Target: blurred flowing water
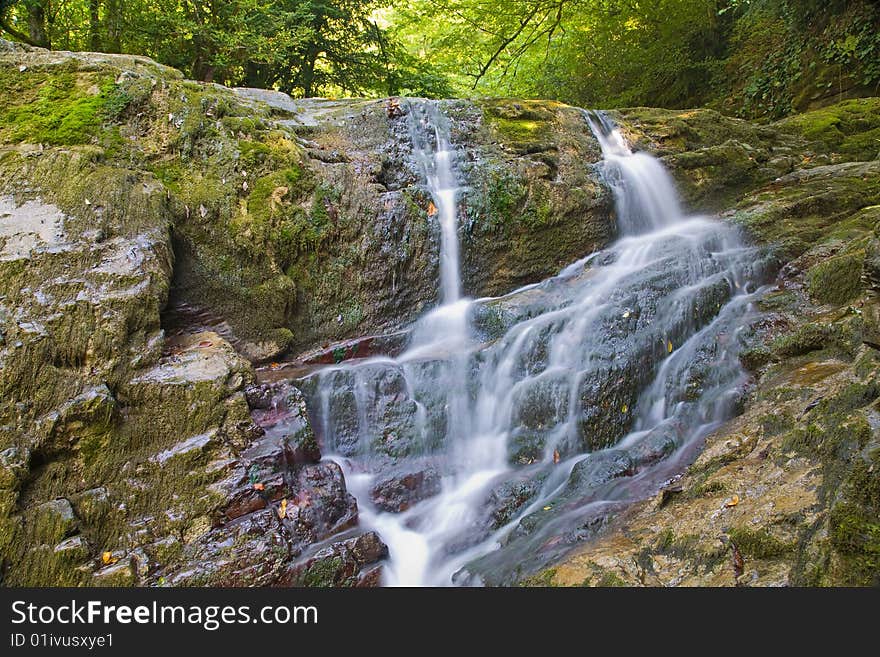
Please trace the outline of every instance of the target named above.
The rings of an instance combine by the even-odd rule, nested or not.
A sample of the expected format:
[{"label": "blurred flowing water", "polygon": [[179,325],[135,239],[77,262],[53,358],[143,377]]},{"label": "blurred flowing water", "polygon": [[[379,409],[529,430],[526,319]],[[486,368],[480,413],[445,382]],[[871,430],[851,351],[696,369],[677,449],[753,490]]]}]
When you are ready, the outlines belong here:
[{"label": "blurred flowing water", "polygon": [[375,357],[328,366],[300,381],[325,454],[341,462],[361,510],[361,525],[377,530],[391,550],[383,578],[386,585],[506,584],[534,571],[592,535],[619,507],[653,493],[687,464],[705,435],[735,413],[748,380],[738,361],[742,329],[755,317],[751,305],[773,266],[762,251],[745,243],[734,228],[709,218],[684,214],[670,176],[656,158],[631,151],[622,135],[603,113],[584,113],[585,126],[598,138],[604,156],[599,171],[614,193],[620,238],[614,244],[567,267],[555,277],[496,299],[463,299],[459,274],[458,195],[466,186],[456,178],[456,154],[446,120],[431,101],[412,101],[408,109],[415,153],[432,199],[441,237],[440,304],[414,325],[408,347],[397,358]]}]

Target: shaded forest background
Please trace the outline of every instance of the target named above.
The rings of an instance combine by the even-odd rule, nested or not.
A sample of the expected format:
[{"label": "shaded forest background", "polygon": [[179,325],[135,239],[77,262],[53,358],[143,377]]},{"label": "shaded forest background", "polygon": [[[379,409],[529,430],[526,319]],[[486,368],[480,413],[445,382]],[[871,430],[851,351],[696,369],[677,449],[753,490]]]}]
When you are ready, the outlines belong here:
[{"label": "shaded forest background", "polygon": [[676,108],[710,106],[729,114],[752,118],[775,118],[847,97],[878,94],[880,87],[880,5],[874,0],[373,0],[0,0],[0,31],[8,38],[47,48],[143,54],[180,69],[192,78],[230,85],[281,89],[297,97],[413,95],[432,97],[488,95],[542,97],[593,108],[646,105]]}]

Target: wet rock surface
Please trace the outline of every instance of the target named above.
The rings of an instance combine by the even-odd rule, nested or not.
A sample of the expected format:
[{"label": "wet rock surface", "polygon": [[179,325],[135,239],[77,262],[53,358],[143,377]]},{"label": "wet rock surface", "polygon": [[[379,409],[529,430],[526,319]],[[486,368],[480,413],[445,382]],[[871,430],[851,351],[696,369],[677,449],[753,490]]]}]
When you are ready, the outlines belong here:
[{"label": "wet rock surface", "polygon": [[342,541],[335,542],[319,550],[315,554],[292,567],[289,574],[291,584],[299,586],[346,587],[372,587],[380,585],[381,561],[388,556],[388,549],[375,532],[368,532],[359,536]]},{"label": "wet rock surface", "polygon": [[240,459],[229,465],[229,475],[213,488],[226,501],[216,512],[202,534],[183,547],[179,561],[173,568],[161,568],[151,574],[151,580],[178,585],[240,586],[247,585],[299,585],[303,570],[318,569],[325,559],[339,559],[345,573],[321,585],[350,585],[361,581],[358,577],[362,568],[375,565],[385,555],[383,551],[369,548],[370,538],[340,544],[328,554],[316,553],[305,566],[297,562],[305,549],[355,525],[358,517],[356,500],[347,492],[342,470],[332,461],[302,463],[296,460],[298,449],[290,444],[285,434],[269,434],[257,440],[241,454]]},{"label": "wet rock surface", "polygon": [[394,476],[383,480],[373,486],[370,492],[372,503],[381,510],[395,513],[405,511],[414,504],[439,493],[441,488],[441,479],[439,473],[430,467],[426,469]]},{"label": "wet rock surface", "polygon": [[[242,184],[252,186],[244,222],[256,226],[266,216],[301,236],[293,254],[282,235],[267,235],[270,243],[259,252],[270,256],[265,267],[240,258],[234,243],[207,240],[202,222],[189,214],[176,245],[181,260],[174,293],[174,302],[213,305],[243,338],[238,348],[253,361],[268,361],[285,351],[334,345],[330,352],[333,359],[356,356],[345,339],[403,328],[436,302],[439,238],[436,214],[413,149],[413,133],[426,130],[420,118],[425,101],[414,99],[328,101],[317,99],[295,100],[271,94],[265,126],[274,141],[282,133],[283,156],[275,157],[277,143],[269,140],[266,154],[251,172],[234,164],[224,180],[247,178]],[[574,258],[610,241],[615,233],[609,197],[596,172],[583,164],[598,161],[598,150],[578,111],[555,103],[533,103],[525,110],[516,102],[439,101],[439,106],[450,122],[464,183],[460,208],[465,288],[473,295],[497,294],[551,275]],[[538,144],[524,150],[509,138],[523,127],[536,125]],[[203,204],[207,217],[236,229],[241,220],[227,215],[228,209]],[[223,284],[230,257],[237,261],[242,283]],[[261,308],[261,317],[276,328],[254,327],[248,304]],[[237,95],[264,109],[260,92],[236,89]],[[269,198],[256,199],[257,185],[265,185]],[[388,112],[391,101],[400,111]],[[206,168],[204,176],[218,175]]]}]

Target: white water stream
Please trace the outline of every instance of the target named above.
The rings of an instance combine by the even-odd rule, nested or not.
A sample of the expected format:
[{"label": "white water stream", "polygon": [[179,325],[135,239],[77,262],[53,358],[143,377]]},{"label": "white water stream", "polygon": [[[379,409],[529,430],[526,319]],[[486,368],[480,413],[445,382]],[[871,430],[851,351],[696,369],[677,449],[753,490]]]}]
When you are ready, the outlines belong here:
[{"label": "white water stream", "polygon": [[[414,586],[485,582],[485,573],[508,572],[540,554],[553,554],[592,509],[642,495],[678,467],[676,458],[732,412],[745,379],[736,355],[736,339],[762,274],[756,250],[742,243],[734,230],[711,219],[684,215],[671,178],[657,159],[631,151],[619,131],[602,115],[584,115],[603,150],[603,174],[614,194],[620,238],[614,244],[567,267],[555,278],[496,300],[462,298],[459,256],[456,157],[445,122],[434,104],[414,105],[414,143],[435,208],[441,236],[440,305],[416,323],[408,348],[397,358],[381,357],[327,368],[316,375],[324,445],[344,466],[349,487],[358,499],[362,525],[377,530],[389,547],[390,557],[383,574],[385,585]],[[441,474],[440,492],[399,513],[378,510],[370,501],[370,489],[385,472],[414,471],[429,466]],[[538,313],[529,312],[488,345],[477,339],[472,319],[481,308],[537,294],[546,299]],[[411,448],[390,458],[381,448],[388,437],[414,436]],[[526,499],[499,516],[499,501],[510,486]],[[346,409],[354,405],[358,413],[343,427]],[[516,457],[519,444],[531,449],[529,458]]]}]

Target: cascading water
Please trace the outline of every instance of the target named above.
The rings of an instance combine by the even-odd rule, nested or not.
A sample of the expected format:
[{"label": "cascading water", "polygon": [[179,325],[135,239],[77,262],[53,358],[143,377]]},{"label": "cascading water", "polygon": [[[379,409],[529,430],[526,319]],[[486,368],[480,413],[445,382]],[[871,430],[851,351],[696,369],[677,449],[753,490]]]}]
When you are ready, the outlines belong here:
[{"label": "cascading water", "polygon": [[430,192],[433,197],[441,231],[440,270],[442,304],[448,305],[458,301],[461,295],[461,289],[457,224],[457,205],[458,184],[453,171],[453,161],[455,153],[451,145],[445,120],[435,104],[411,105],[410,121],[411,135],[416,156],[420,164]]},{"label": "cascading water", "polygon": [[[615,244],[566,268],[557,277],[498,299],[462,300],[458,261],[455,157],[443,118],[432,102],[410,106],[415,149],[437,210],[441,233],[441,304],[415,325],[408,348],[396,359],[380,357],[328,367],[303,381],[324,447],[344,465],[350,489],[359,500],[362,524],[377,529],[391,552],[383,577],[388,585],[429,585],[503,583],[552,559],[586,536],[616,507],[650,493],[681,468],[703,436],[732,414],[746,379],[738,362],[738,333],[750,318],[750,304],[769,268],[759,251],[744,244],[733,229],[713,220],[683,215],[671,179],[657,159],[630,151],[623,137],[603,114],[584,115],[603,150],[602,172],[614,193],[621,237]],[[395,494],[404,501],[389,506]]]}]

